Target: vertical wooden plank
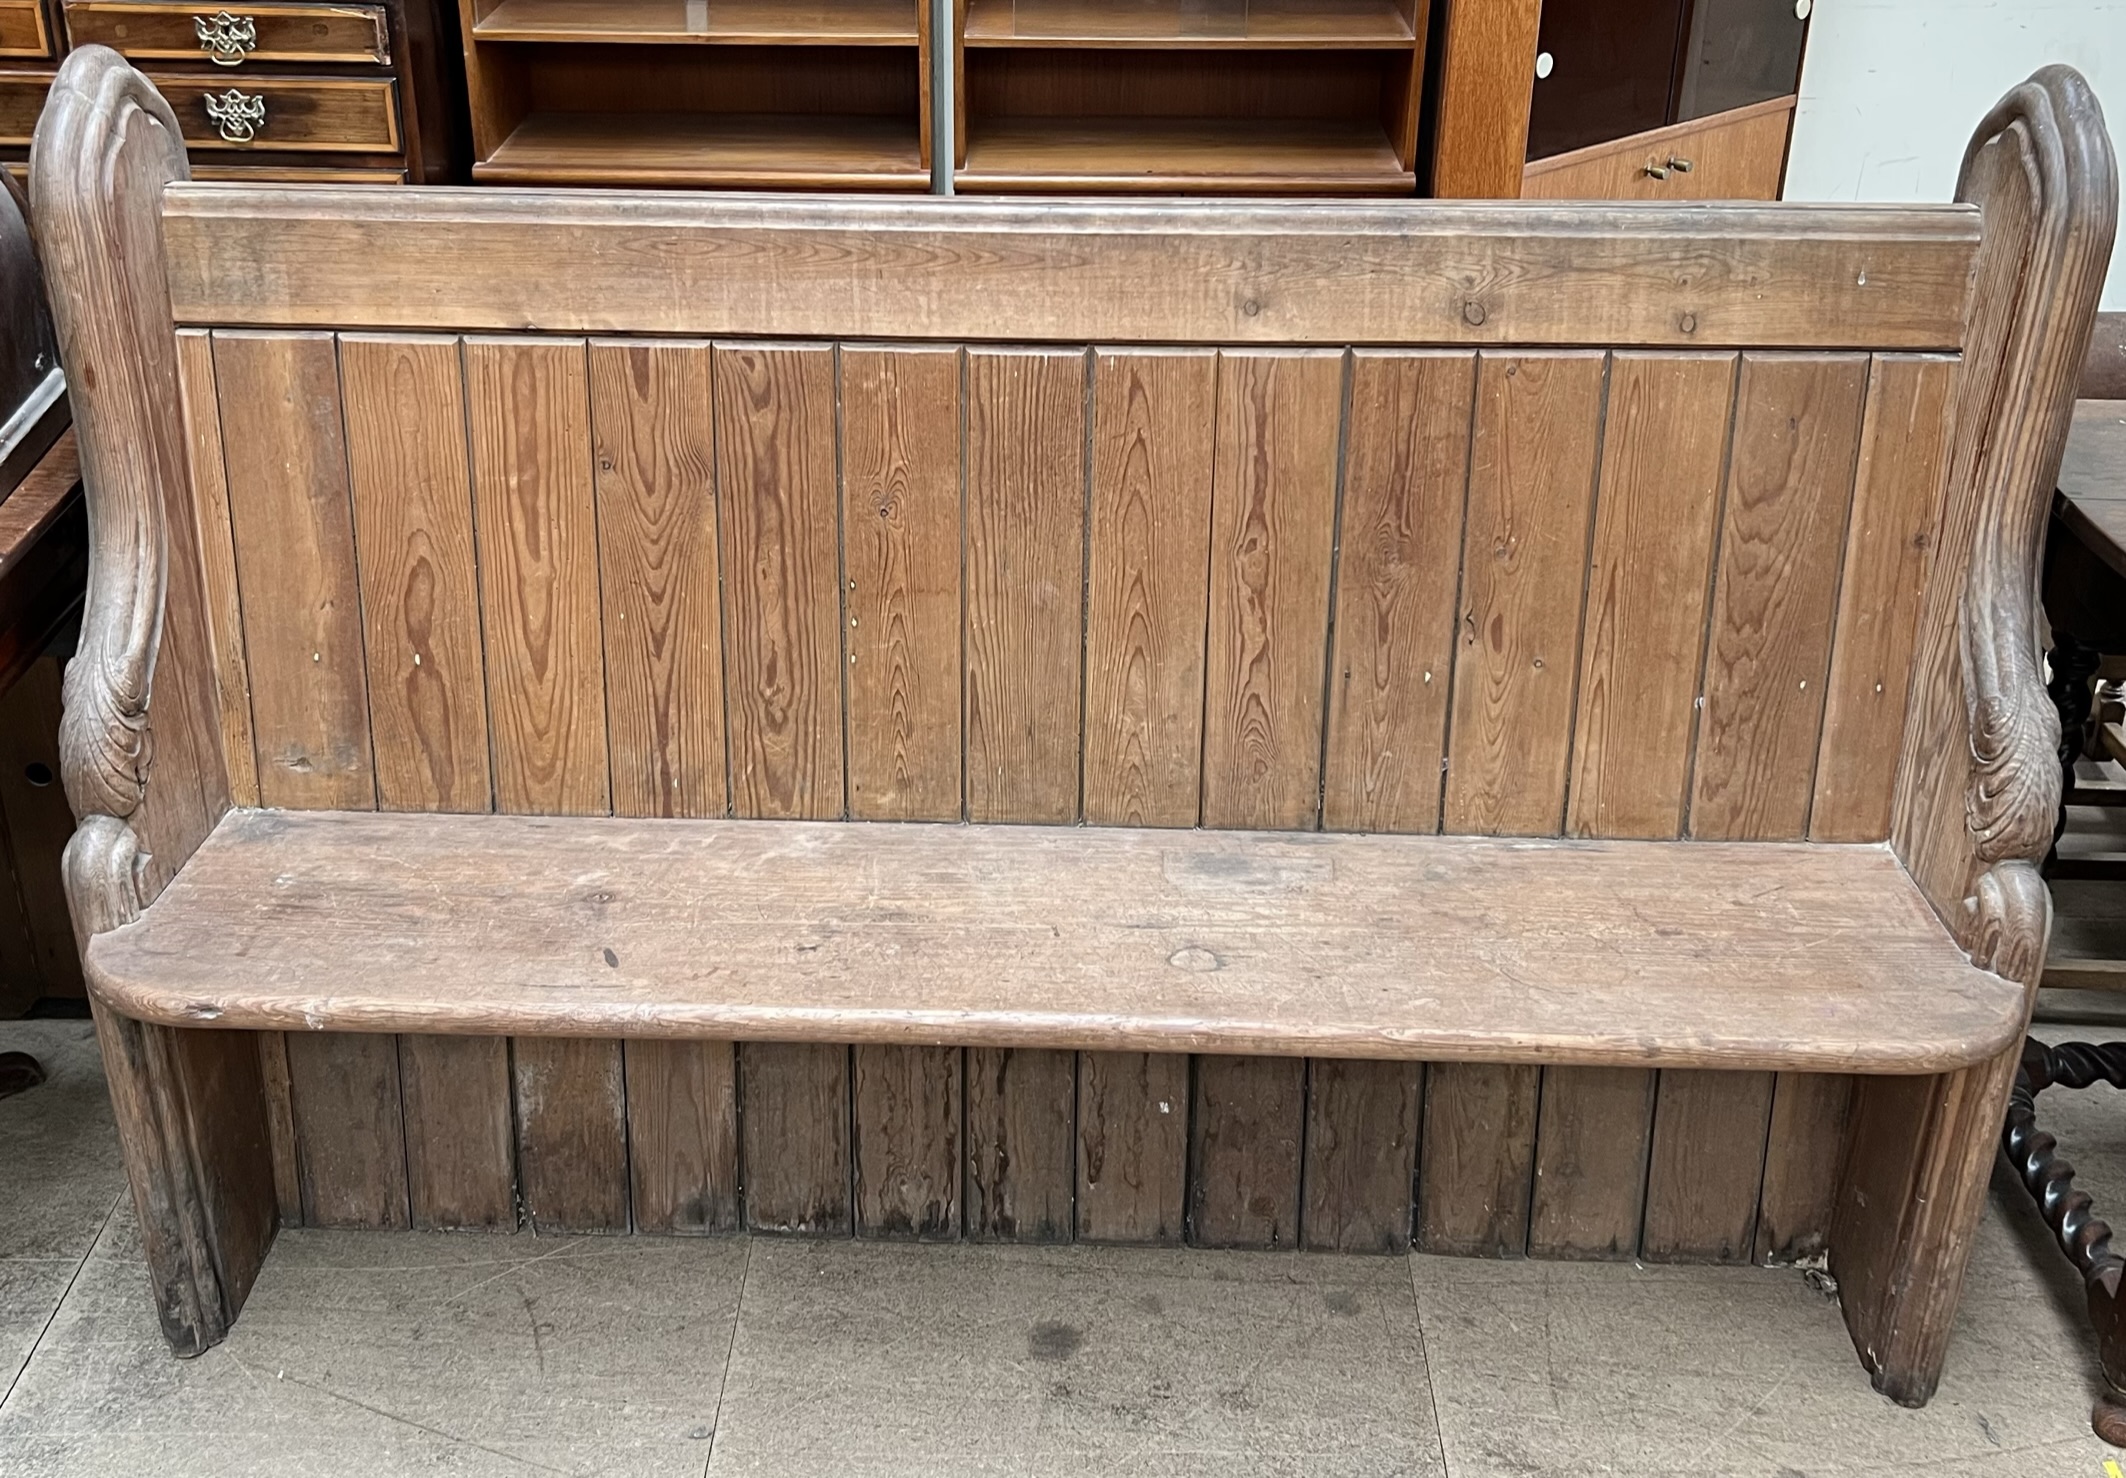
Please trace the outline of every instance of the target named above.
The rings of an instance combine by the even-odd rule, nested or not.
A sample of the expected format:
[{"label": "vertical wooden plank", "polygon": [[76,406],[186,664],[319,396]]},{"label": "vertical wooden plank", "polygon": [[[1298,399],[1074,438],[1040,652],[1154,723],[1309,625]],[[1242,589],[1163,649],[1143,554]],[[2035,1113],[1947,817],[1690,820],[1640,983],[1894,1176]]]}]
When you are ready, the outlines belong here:
[{"label": "vertical wooden plank", "polygon": [[1302,1143],[1306,1113],[1306,1062],[1300,1058],[1204,1055],[1196,1059],[1190,1130],[1189,1235],[1193,1245],[1219,1247],[1290,1248],[1300,1242]]},{"label": "vertical wooden plank", "polygon": [[1081,681],[1085,510],[1085,356],[1080,352],[976,350],[966,355],[965,719],[967,814],[969,820],[1064,823],[1075,819],[1079,810]]},{"label": "vertical wooden plank", "polygon": [[635,1040],[624,1043],[630,1168],[634,1225],[641,1232],[700,1233],[736,1230],[740,1224],[735,1049],[726,1041]]},{"label": "vertical wooden plank", "polygon": [[1353,357],[1332,659],[1322,825],[1337,830],[1432,832],[1438,829],[1446,721],[1454,648],[1455,610],[1469,465],[1475,355],[1359,351]]},{"label": "vertical wooden plank", "polygon": [[1547,1067],[1543,1073],[1529,1236],[1530,1256],[1579,1259],[1627,1259],[1637,1255],[1643,1208],[1657,1074],[1645,1069]]},{"label": "vertical wooden plank", "polygon": [[1448,0],[1444,18],[1433,153],[1432,197],[1443,199],[1515,199],[1520,197],[1526,158],[1535,60],[1540,27],[1541,0]]},{"label": "vertical wooden plank", "polygon": [[514,1231],[517,1226],[515,1165],[508,1042],[505,1038],[410,1035],[399,1038],[407,1169],[412,1225],[424,1229],[487,1228]]},{"label": "vertical wooden plank", "polygon": [[865,1046],[854,1048],[854,1147],[856,1231],[859,1236],[949,1240],[959,1236],[962,1102],[960,1048]]},{"label": "vertical wooden plank", "polygon": [[718,817],[727,813],[727,793],[711,390],[711,348],[707,343],[593,341],[589,350],[592,434],[613,810],[627,816]]},{"label": "vertical wooden plank", "polygon": [[407,1228],[409,1217],[397,1039],[385,1034],[293,1033],[286,1036],[293,1116],[296,1134],[303,1225],[313,1227]]},{"label": "vertical wooden plank", "polygon": [[234,805],[258,805],[256,752],[235,558],[212,340],[206,329],[180,329],[177,335],[178,381],[190,461],[194,513],[202,567],[204,607],[221,728],[222,749]]},{"label": "vertical wooden plank", "polygon": [[1179,1054],[1078,1053],[1077,1236],[1086,1241],[1176,1244],[1183,1239],[1189,1103],[1189,1059]]},{"label": "vertical wooden plank", "polygon": [[223,333],[214,338],[215,373],[222,409],[228,494],[239,588],[255,619],[246,634],[259,797],[264,805],[300,809],[373,809],[375,801],[353,532],[335,345],[330,334]]},{"label": "vertical wooden plank", "polygon": [[1647,1189],[1642,1254],[1648,1261],[1747,1262],[1752,1257],[1774,1078],[1773,1073],[1737,1073],[1672,1069],[1661,1072]]},{"label": "vertical wooden plank", "polygon": [[347,335],[339,341],[379,804],[388,811],[485,812],[491,807],[487,721],[461,360],[456,339]]},{"label": "vertical wooden plank", "polygon": [[741,817],[836,819],[844,814],[840,577],[835,484],[834,350],[819,346],[717,345],[714,358],[715,441],[725,593],[726,701],[733,809]]},{"label": "vertical wooden plank", "polygon": [[1444,819],[1448,833],[1556,836],[1563,826],[1581,613],[1603,398],[1604,358],[1599,352],[1481,356],[1479,367]]},{"label": "vertical wooden plank", "polygon": [[1093,435],[1086,643],[1084,811],[1093,824],[1189,827],[1198,819],[1201,782],[1204,646],[1216,409],[1217,357],[1214,352],[1102,350],[1095,353],[1093,373]]},{"label": "vertical wooden plank", "polygon": [[468,338],[464,345],[479,553],[478,559],[496,804],[506,814],[598,814],[610,810],[603,666],[599,632],[597,541],[592,484],[584,341]]},{"label": "vertical wooden plank", "polygon": [[294,1118],[287,1043],[283,1034],[275,1032],[257,1033],[262,1091],[264,1098],[278,1214],[282,1227],[300,1226],[304,1217],[297,1133]]},{"label": "vertical wooden plank", "polygon": [[1660,839],[1680,836],[1688,793],[1690,757],[1736,364],[1734,356],[1619,354],[1612,361],[1581,653],[1567,832],[1571,835]]},{"label": "vertical wooden plank", "polygon": [[1210,573],[1202,815],[1206,826],[1305,829],[1318,825],[1325,671],[1344,367],[1340,352],[1234,353],[1220,355],[1217,452]]},{"label": "vertical wooden plank", "polygon": [[1872,364],[1843,570],[1809,832],[1813,840],[1841,842],[1879,841],[1887,838],[1917,639],[1919,614],[1944,498],[1955,362],[1941,357],[1878,356]]},{"label": "vertical wooden plank", "polygon": [[962,813],[960,526],[960,354],[954,347],[898,350],[844,348],[841,363],[849,799],[851,818],[877,820],[954,820]]},{"label": "vertical wooden plank", "polygon": [[1308,1249],[1345,1252],[1407,1252],[1411,1245],[1422,1065],[1414,1062],[1314,1060],[1309,1067],[1302,1227]]},{"label": "vertical wooden plank", "polygon": [[1069,1242],[1074,1235],[1076,1054],[1066,1051],[984,1048],[966,1050],[967,1199],[965,1228],[973,1241]]},{"label": "vertical wooden plank", "polygon": [[1718,839],[1798,839],[1805,834],[1814,784],[1833,622],[1867,374],[1867,359],[1856,355],[1746,355],[1743,360],[1706,664],[1690,820],[1691,835]]},{"label": "vertical wooden plank", "polygon": [[1835,1212],[1856,1080],[1845,1075],[1780,1073],[1774,1091],[1753,1260],[1764,1265],[1791,1263],[1818,1255],[1826,1249]]},{"label": "vertical wooden plank", "polygon": [[1521,1256],[1527,1248],[1540,1071],[1537,1067],[1436,1062],[1427,1069],[1420,1169],[1416,1245],[1420,1251],[1498,1257]]},{"label": "vertical wooden plank", "polygon": [[849,1048],[813,1044],[747,1043],[739,1055],[746,1222],[750,1230],[849,1234],[852,1229],[851,1159],[849,1133],[851,1092]]},{"label": "vertical wooden plank", "polygon": [[516,1038],[513,1059],[520,1184],[526,1221],[535,1232],[626,1232],[630,1227],[624,1085],[621,1043],[604,1039]]}]

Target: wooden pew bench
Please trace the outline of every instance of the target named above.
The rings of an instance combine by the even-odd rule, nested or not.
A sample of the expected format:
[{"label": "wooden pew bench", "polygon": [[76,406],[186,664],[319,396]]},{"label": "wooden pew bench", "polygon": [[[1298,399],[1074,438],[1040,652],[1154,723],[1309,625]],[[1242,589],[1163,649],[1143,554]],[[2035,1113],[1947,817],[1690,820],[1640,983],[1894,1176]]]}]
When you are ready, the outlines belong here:
[{"label": "wooden pew bench", "polygon": [[181,1353],[222,1338],[281,1223],[796,1229],[1289,1245],[1688,1256],[1654,1200],[1735,1177],[1664,1146],[1696,1105],[1734,1108],[1747,1200],[1712,1254],[1746,1259],[1825,1238],[1857,1349],[1886,1394],[1923,1402],[1937,1377],[2049,921],[2038,873],[2059,785],[2031,606],[2040,529],[2112,228],[2113,166],[2094,99],[2070,71],[2042,72],[1985,122],[1951,207],[993,203],[193,185],[163,102],[112,53],[74,52],[36,135],[32,187],[96,518],[91,610],[67,688],[68,881],[160,1309]]}]

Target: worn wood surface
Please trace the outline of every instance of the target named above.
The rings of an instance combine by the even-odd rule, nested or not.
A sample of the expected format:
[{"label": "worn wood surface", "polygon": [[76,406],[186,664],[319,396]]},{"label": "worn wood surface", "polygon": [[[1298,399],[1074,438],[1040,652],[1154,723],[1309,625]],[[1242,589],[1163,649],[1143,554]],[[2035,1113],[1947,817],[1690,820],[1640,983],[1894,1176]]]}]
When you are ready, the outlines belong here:
[{"label": "worn wood surface", "polygon": [[737,1230],[741,1221],[735,1049],[728,1041],[635,1040],[625,1044],[628,1149],[634,1227],[641,1232],[705,1233]]},{"label": "worn wood surface", "polygon": [[1416,1245],[1420,1251],[1497,1257],[1524,1255],[1528,1244],[1540,1073],[1537,1067],[1478,1063],[1434,1063],[1427,1071],[1417,1203]]},{"label": "worn wood surface", "polygon": [[[91,941],[87,975],[105,1003],[142,1019],[249,1027],[729,1037],[1719,1067],[1921,1071],[1999,1050],[2021,1025],[2021,989],[1968,965],[1886,850],[1799,844],[1660,844],[1044,828],[830,825],[236,811],[142,920]],[[1510,911],[1522,926],[1502,937],[1486,922]],[[730,910],[702,911],[699,898],[748,899]],[[1816,947],[1793,951],[1801,927]]]},{"label": "worn wood surface", "polygon": [[1189,1058],[1176,1053],[1079,1052],[1077,1187],[1077,1236],[1085,1241],[1169,1244],[1181,1242],[1184,1234],[1189,1098]]},{"label": "worn wood surface", "polygon": [[1298,1058],[1204,1056],[1194,1062],[1190,1123],[1190,1186],[1188,1216],[1189,1239],[1200,1246],[1275,1248],[1295,1247],[1300,1239],[1302,1130],[1305,1119],[1306,1063]]},{"label": "worn wood surface", "polygon": [[1050,201],[1007,207],[985,202],[664,197],[650,202],[577,191],[530,200],[494,190],[377,191],[174,187],[163,204],[173,306],[178,323],[614,333],[1197,344],[1416,344],[1953,349],[1959,346],[1978,220],[1970,210],[1945,207],[1702,205],[1675,214],[1607,204],[1433,206]]},{"label": "worn wood surface", "polygon": [[1308,1249],[1347,1252],[1393,1252],[1407,1250],[1412,1240],[1412,1218],[1423,1068],[1419,1064],[1318,1059],[1309,1063],[1302,1222],[1303,1243]]},{"label": "worn wood surface", "polygon": [[590,406],[613,812],[618,815],[707,817],[728,814],[727,786],[709,345],[593,341],[589,351]]},{"label": "worn wood surface", "polygon": [[562,1038],[521,1038],[511,1045],[520,1189],[526,1223],[537,1232],[624,1232],[630,1229],[624,1077],[620,1042]]},{"label": "worn wood surface", "polygon": [[509,1044],[505,1038],[410,1035],[398,1038],[408,1187],[412,1226],[425,1229],[491,1229],[513,1231],[517,1228],[516,1148],[513,1125]]},{"label": "worn wood surface", "polygon": [[1772,1104],[1753,1260],[1761,1264],[1783,1264],[1819,1256],[1827,1246],[1835,1209],[1856,1080],[1840,1075],[1779,1073]]},{"label": "worn wood surface", "polygon": [[221,728],[221,746],[233,804],[258,805],[258,786],[249,681],[234,553],[212,337],[206,330],[181,330],[177,338],[179,387],[188,439],[192,505],[197,531],[208,638],[212,651],[216,706]]},{"label": "worn wood surface", "polygon": [[393,1036],[312,1032],[289,1035],[287,1049],[294,1120],[299,1145],[300,1190],[304,1225],[403,1228],[410,1221],[398,1046]]},{"label": "worn wood surface", "polygon": [[1772,1108],[1774,1079],[1770,1073],[1713,1073],[1670,1069],[1660,1074],[1647,1185],[1642,1256],[1652,1261],[1749,1262],[1753,1252],[1764,1161],[1763,1149]]},{"label": "worn wood surface", "polygon": [[339,343],[339,368],[348,422],[348,446],[378,802],[386,810],[487,811],[491,805],[488,728],[462,365],[454,340],[346,335]]},{"label": "worn wood surface", "polygon": [[853,1051],[853,1147],[856,1229],[858,1236],[949,1239],[959,1236],[963,1109],[961,1052],[958,1048],[859,1045]]},{"label": "worn wood surface", "polygon": [[966,1049],[966,1123],[965,1228],[970,1239],[1044,1243],[1071,1242],[1075,1234],[1077,1088],[1078,1056],[1070,1052],[999,1048]]},{"label": "worn wood surface", "polygon": [[[1657,1074],[1638,1068],[1551,1068],[1543,1072],[1528,1242],[1530,1256],[1581,1259],[1624,1259],[1639,1255]],[[1762,1150],[1741,1142],[1717,1147],[1714,1154],[1750,1156]]]},{"label": "worn wood surface", "polygon": [[748,1229],[848,1235],[854,1227],[850,1131],[851,1049],[837,1045],[748,1042],[739,1049],[741,1148],[746,1220]]}]

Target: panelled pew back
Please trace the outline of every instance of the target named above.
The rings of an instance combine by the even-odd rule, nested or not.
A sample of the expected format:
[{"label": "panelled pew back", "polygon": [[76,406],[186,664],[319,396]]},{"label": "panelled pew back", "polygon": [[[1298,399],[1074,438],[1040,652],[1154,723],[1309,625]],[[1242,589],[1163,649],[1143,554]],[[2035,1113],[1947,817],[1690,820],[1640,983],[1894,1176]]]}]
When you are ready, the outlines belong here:
[{"label": "panelled pew back", "polygon": [[[169,524],[155,763],[198,778],[175,795],[78,795],[77,919],[86,938],[139,912],[108,889],[109,818],[131,816],[144,903],[227,808],[942,822],[1882,845],[1892,839],[1972,958],[2028,985],[2045,922],[2023,879],[2049,751],[2027,609],[2039,480],[2064,424],[2049,359],[2086,327],[2108,154],[2079,78],[2033,82],[1973,145],[1988,218],[1965,208],[1025,206],[190,187],[156,135],[159,99],[90,61],[54,105],[118,184],[116,219],[55,230],[57,256],[159,197],[168,304],[128,279],[101,325],[71,321],[73,360],[105,367],[131,336],[150,341],[134,406],[105,402],[111,506]],[[284,1223],[1088,1240],[1740,1261],[1818,1252],[1861,1190],[1934,1206],[1935,1230],[1855,1221],[1848,1321],[1885,1390],[1924,1400],[1953,1307],[2000,1064],[1906,1079],[1477,1061],[1405,1062],[900,1045],[178,1031],[107,1021],[107,1054],[261,1097],[277,1213]],[[123,621],[74,686],[93,717],[90,673],[147,703]],[[1966,835],[1966,789],[1987,764],[2015,781],[1993,840]],[[1973,590],[2004,615],[1966,694]],[[1959,763],[1971,714],[2004,716],[2007,738]],[[1915,1258],[1942,1266],[1917,1317],[1899,1272]],[[213,1242],[243,1194],[217,1191],[192,1234]],[[220,1259],[229,1316],[256,1266]]]}]

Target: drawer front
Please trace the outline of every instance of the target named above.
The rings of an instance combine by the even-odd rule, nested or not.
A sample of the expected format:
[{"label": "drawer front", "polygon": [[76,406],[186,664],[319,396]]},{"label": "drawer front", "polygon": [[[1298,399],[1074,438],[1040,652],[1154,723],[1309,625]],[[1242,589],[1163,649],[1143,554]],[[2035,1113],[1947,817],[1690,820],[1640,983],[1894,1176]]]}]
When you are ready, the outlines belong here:
[{"label": "drawer front", "polygon": [[1632,200],[1776,200],[1780,189],[1794,99],[1785,98],[1658,130],[1528,166],[1522,198]]},{"label": "drawer front", "polygon": [[0,70],[0,146],[28,144],[55,74],[50,68],[40,71]]},{"label": "drawer front", "polygon": [[378,6],[273,4],[219,6],[140,3],[136,0],[69,0],[64,12],[72,45],[104,44],[136,60],[208,60],[233,69],[255,61],[311,63],[387,64],[391,58],[385,12]]},{"label": "drawer front", "polygon": [[397,153],[402,149],[394,84],[390,79],[246,78],[163,74],[150,77],[175,112],[189,147],[199,150],[284,150],[375,153]]},{"label": "drawer front", "polygon": [[202,161],[191,166],[193,179],[204,181],[230,181],[242,183],[294,183],[340,185],[402,185],[406,183],[406,172],[400,169],[289,165],[256,165]]},{"label": "drawer front", "polygon": [[42,5],[35,0],[0,0],[0,56],[16,58],[43,58],[51,55],[51,41]]}]

